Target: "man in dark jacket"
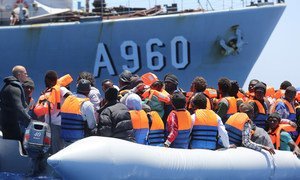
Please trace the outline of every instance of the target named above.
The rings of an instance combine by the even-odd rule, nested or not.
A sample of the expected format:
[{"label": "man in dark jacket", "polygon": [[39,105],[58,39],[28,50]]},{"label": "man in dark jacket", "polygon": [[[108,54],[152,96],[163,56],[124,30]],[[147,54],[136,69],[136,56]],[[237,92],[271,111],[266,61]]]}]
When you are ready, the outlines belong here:
[{"label": "man in dark jacket", "polygon": [[98,127],[98,135],[103,136],[109,137],[113,137],[130,141],[135,142],[132,123],[131,119],[130,114],[127,107],[122,102],[121,104],[118,100],[118,90],[114,88],[108,88],[105,92],[105,98],[107,102],[104,107],[101,108],[99,112],[100,115]]},{"label": "man in dark jacket", "polygon": [[18,140],[22,142],[22,137],[18,121],[22,120],[27,123],[29,123],[32,117],[27,113],[26,109],[27,105],[25,99],[25,94],[23,89],[22,84],[27,78],[27,74],[26,69],[22,66],[15,66],[12,70],[13,76],[6,77],[4,80],[5,84],[0,93],[0,102],[1,112],[0,114],[1,120],[0,120],[2,128],[3,136],[4,139],[9,139]]}]

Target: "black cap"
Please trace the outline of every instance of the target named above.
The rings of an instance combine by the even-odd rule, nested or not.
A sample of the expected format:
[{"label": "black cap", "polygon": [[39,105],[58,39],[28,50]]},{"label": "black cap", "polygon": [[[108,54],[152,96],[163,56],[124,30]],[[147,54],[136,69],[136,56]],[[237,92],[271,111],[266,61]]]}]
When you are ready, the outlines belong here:
[{"label": "black cap", "polygon": [[176,85],[178,85],[178,78],[173,74],[167,74],[164,79],[164,82],[170,82]]},{"label": "black cap", "polygon": [[108,88],[105,92],[105,99],[109,101],[113,101],[118,99],[118,93],[119,93],[117,89],[112,87]]},{"label": "black cap", "polygon": [[119,76],[119,80],[123,82],[127,82],[127,83],[131,82],[131,80],[132,76],[133,76],[131,72],[127,70],[124,70]]},{"label": "black cap", "polygon": [[84,79],[80,79],[78,82],[77,88],[77,92],[82,93],[89,93],[91,88],[91,82],[88,80]]}]

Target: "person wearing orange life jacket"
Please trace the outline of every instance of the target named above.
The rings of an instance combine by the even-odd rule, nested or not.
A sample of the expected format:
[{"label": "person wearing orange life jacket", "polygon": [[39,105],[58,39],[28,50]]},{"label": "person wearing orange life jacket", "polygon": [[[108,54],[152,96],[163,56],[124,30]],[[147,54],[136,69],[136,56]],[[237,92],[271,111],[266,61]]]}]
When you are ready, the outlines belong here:
[{"label": "person wearing orange life jacket", "polygon": [[250,106],[251,104],[254,109],[254,116],[253,123],[257,126],[261,128],[265,129],[266,125],[266,120],[268,116],[269,103],[267,99],[265,97],[266,89],[266,85],[260,82],[256,84],[254,88],[254,96],[253,100],[249,100]]},{"label": "person wearing orange life jacket", "polygon": [[[233,80],[230,81],[231,85],[231,88],[229,94],[231,96],[236,98],[237,106],[237,107],[245,101],[245,96],[243,96],[243,95],[240,91],[239,85],[237,81]],[[237,96],[239,95],[240,97]]]},{"label": "person wearing orange life jacket", "polygon": [[91,84],[89,80],[83,79],[79,79],[77,86],[77,94],[68,96],[65,100],[61,108],[61,138],[68,144],[72,143],[87,136],[91,134],[90,130],[93,130],[96,126],[96,120],[94,110],[94,105],[90,101],[88,97],[91,89]]},{"label": "person wearing orange life jacket", "polygon": [[142,103],[141,99],[137,94],[133,93],[131,93],[131,94],[127,96],[125,103],[125,104],[129,110],[130,115],[132,123],[134,133],[136,142],[140,144],[148,144],[147,139],[147,138],[149,131],[149,125],[148,118],[146,113],[142,108]]},{"label": "person wearing orange life jacket", "polygon": [[231,84],[229,79],[225,77],[223,77],[219,79],[218,84],[218,88],[222,98],[220,99],[218,103],[216,112],[221,118],[224,124],[226,122],[229,117],[233,114],[237,112],[237,103],[235,98],[229,95],[230,90],[231,88]]},{"label": "person wearing orange life jacket", "polygon": [[149,145],[154,146],[158,146],[162,147],[164,146],[165,138],[165,129],[164,124],[159,114],[155,111],[151,110],[150,106],[149,106],[146,104],[142,104],[142,108],[147,114],[149,125],[149,131],[147,140],[148,144]]},{"label": "person wearing orange life jacket", "polygon": [[[192,107],[192,103],[191,103],[193,98],[196,94],[201,92],[205,92],[207,87],[207,83],[205,79],[202,77],[195,77],[191,85],[190,92],[187,93],[187,102],[186,106],[187,110],[191,113],[194,113],[194,111]],[[204,93],[207,99],[207,103],[206,108],[209,109],[213,109],[212,104],[212,98],[211,98],[207,95]]]},{"label": "person wearing orange life jacket", "polygon": [[254,86],[260,81],[256,79],[252,79],[249,83],[248,87],[248,91],[246,91],[246,95],[249,100],[254,98]]},{"label": "person wearing orange life jacket", "polygon": [[[271,113],[275,112],[279,113],[280,117],[283,119],[288,119],[292,121],[294,125],[296,122],[296,113],[295,104],[296,89],[292,86],[290,86],[286,88],[284,97],[280,99],[277,99],[275,103],[272,106],[270,110]],[[290,132],[291,135],[294,140],[298,137],[299,133],[296,131],[292,132]]]},{"label": "person wearing orange life jacket", "polygon": [[296,94],[296,90],[293,86],[289,86],[285,91],[285,94],[283,98],[281,99],[277,99],[273,106],[271,108],[270,113],[277,112],[280,114],[281,118],[285,118],[294,121],[292,122],[296,122],[296,116],[295,107],[294,103]]},{"label": "person wearing orange life jacket", "polygon": [[226,129],[228,133],[229,139],[230,144],[234,144],[237,146],[243,146],[257,151],[261,151],[263,149],[271,153],[271,154],[275,154],[275,152],[273,148],[259,144],[255,143],[251,140],[251,136],[254,132],[252,130],[252,125],[251,118],[253,118],[254,114],[254,110],[252,106],[248,103],[242,103],[239,108],[240,112],[233,115],[228,119],[225,125]]},{"label": "person wearing orange life jacket", "polygon": [[190,147],[192,149],[209,149],[213,150],[217,149],[217,143],[220,136],[222,143],[225,148],[230,148],[228,134],[223,123],[221,119],[214,111],[206,109],[207,100],[206,96],[202,93],[197,93],[194,97],[192,101],[192,105],[195,110],[195,113],[191,115],[193,126],[191,134],[191,138]]},{"label": "person wearing orange life jacket", "polygon": [[163,88],[163,82],[159,81],[157,81],[151,84],[150,88],[145,91],[141,96],[142,96],[143,100],[146,104],[150,106],[153,111],[157,111],[159,113],[160,117],[163,117],[165,112],[164,109],[165,104],[170,104],[170,100],[171,102],[168,92],[166,92]]},{"label": "person wearing orange life jacket", "polygon": [[287,87],[292,86],[291,82],[290,82],[286,80],[284,81],[280,84],[280,86],[279,90],[276,91],[274,95],[275,100],[276,99],[279,99],[283,97],[284,97],[285,91],[287,88]]},{"label": "person wearing orange life jacket", "polygon": [[164,144],[166,148],[167,147],[178,148],[187,149],[189,145],[191,129],[192,129],[192,122],[190,113],[185,109],[186,100],[184,95],[180,92],[174,92],[172,96],[171,101],[174,108],[170,113],[167,119],[167,138]]},{"label": "person wearing orange life jacket", "polygon": [[77,84],[80,79],[85,79],[90,81],[91,85],[91,89],[88,95],[89,98],[91,103],[94,105],[95,116],[97,120],[97,122],[99,121],[98,116],[99,118],[99,115],[97,111],[100,109],[100,102],[103,100],[99,90],[95,87],[95,80],[93,76],[90,72],[82,71],[84,72],[80,72],[78,77],[77,80]]},{"label": "person wearing orange life jacket", "polygon": [[271,138],[273,143],[275,144],[277,150],[278,149],[288,151],[294,150],[293,151],[293,153],[297,155],[299,158],[300,154],[300,150],[293,140],[288,132],[289,131],[295,131],[295,128],[289,125],[285,124],[280,124],[281,119],[279,114],[275,112],[275,113],[270,114],[270,115],[267,120],[268,128],[269,126],[268,132]]},{"label": "person wearing orange life jacket", "polygon": [[71,93],[71,92],[64,87],[62,87],[57,83],[58,79],[58,75],[57,75],[56,71],[50,70],[46,73],[45,78],[45,82],[46,88],[42,93],[34,109],[34,113],[37,115],[40,120],[44,121],[50,125],[51,131],[52,140],[51,143],[51,148],[50,153],[53,153],[52,154],[57,152],[64,147],[64,143],[60,136],[61,132],[61,104],[63,103],[64,99],[68,97]]}]

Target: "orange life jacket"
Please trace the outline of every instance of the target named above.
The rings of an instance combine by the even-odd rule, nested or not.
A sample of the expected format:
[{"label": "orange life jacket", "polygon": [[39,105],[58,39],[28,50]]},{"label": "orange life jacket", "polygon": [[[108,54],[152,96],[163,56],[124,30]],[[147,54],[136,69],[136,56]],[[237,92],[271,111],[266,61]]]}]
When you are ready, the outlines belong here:
[{"label": "orange life jacket", "polygon": [[203,93],[207,95],[210,99],[217,98],[217,90],[212,88],[206,88],[206,89]]},{"label": "orange life jacket", "polygon": [[265,129],[266,124],[265,120],[266,121],[268,117],[268,114],[264,107],[261,103],[260,101],[256,100],[251,100],[248,102],[254,102],[256,105],[258,109],[258,113],[254,119],[253,120],[254,124],[259,127]]},{"label": "orange life jacket", "polygon": [[153,96],[153,95],[157,97],[160,102],[165,102],[163,103],[169,104],[171,100],[170,99],[169,94],[166,92],[160,92],[156,90],[150,89],[149,89],[142,94],[143,99],[149,98],[147,99],[151,100]]},{"label": "orange life jacket", "polygon": [[288,124],[279,124],[278,128],[274,131],[273,132],[269,132],[269,135],[271,139],[273,144],[274,144],[275,148],[278,149],[280,148],[280,135],[281,131],[292,132],[296,131],[296,128],[295,128]]},{"label": "orange life jacket", "polygon": [[143,110],[129,110],[130,114],[134,131],[136,142],[140,144],[147,144],[147,136],[149,132],[149,123],[147,115],[145,111]]},{"label": "orange life jacket", "polygon": [[274,98],[279,99],[283,97],[285,93],[285,90],[281,89],[277,90],[274,94]]},{"label": "orange life jacket", "polygon": [[266,97],[270,97],[273,98],[275,93],[274,87],[270,86],[267,86],[266,91],[265,97],[266,95]]},{"label": "orange life jacket", "polygon": [[[34,113],[39,117],[44,116],[42,115],[48,114],[49,110],[50,109],[48,108],[53,109],[53,106],[57,106],[57,109],[60,109],[60,104],[61,100],[60,95],[60,87],[58,84],[48,89],[40,96],[34,109]],[[50,108],[49,106],[50,103]]]},{"label": "orange life jacket", "polygon": [[238,146],[241,146],[242,142],[242,132],[244,128],[245,123],[251,121],[246,113],[243,113],[239,112],[241,113],[236,113],[231,116],[226,122],[225,127],[228,133],[229,139],[230,144],[234,144]]},{"label": "orange life jacket", "polygon": [[208,149],[215,150],[217,146],[218,134],[218,121],[217,116],[215,112],[211,110],[201,109],[199,109],[195,111],[195,120],[194,125],[192,129],[191,136],[191,142],[190,144],[192,149],[197,148],[204,149]]},{"label": "orange life jacket", "polygon": [[70,74],[67,74],[61,77],[57,80],[57,84],[64,87],[68,86],[73,80],[73,79]]},{"label": "orange life jacket", "polygon": [[152,111],[148,113],[151,117],[152,121],[148,136],[148,143],[149,145],[158,146],[164,146],[165,138],[165,131],[164,124],[161,118],[157,112],[156,111]]},{"label": "orange life jacket", "polygon": [[66,98],[61,108],[61,138],[67,141],[75,141],[81,139],[85,137],[85,132],[84,132],[86,124],[86,122],[82,117],[81,109],[82,103],[89,100],[89,98],[79,98],[75,96],[71,95]]},{"label": "orange life jacket", "polygon": [[288,119],[293,120],[291,121],[295,121],[296,117],[296,114],[295,109],[292,105],[291,103],[284,99],[277,99],[273,105],[272,105],[270,109],[270,113],[272,113],[276,111],[276,106],[277,106],[279,102],[283,102],[288,109],[289,113],[289,115]]},{"label": "orange life jacket", "polygon": [[[171,147],[178,148],[182,148],[187,149],[189,144],[192,123],[191,117],[190,113],[186,110],[180,110],[178,111],[174,110],[169,114],[175,113],[176,116],[178,121],[178,134],[176,138],[171,145]],[[170,114],[168,117],[169,120],[170,116]]]}]

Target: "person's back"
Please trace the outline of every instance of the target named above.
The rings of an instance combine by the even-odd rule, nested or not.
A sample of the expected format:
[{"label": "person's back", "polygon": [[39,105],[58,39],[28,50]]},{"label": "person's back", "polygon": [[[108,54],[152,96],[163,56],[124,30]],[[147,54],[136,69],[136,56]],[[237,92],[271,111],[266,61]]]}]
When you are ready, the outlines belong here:
[{"label": "person's back", "polygon": [[147,113],[148,114],[148,118],[151,118],[151,123],[149,132],[148,136],[148,140],[147,140],[149,145],[156,146],[164,146],[165,137],[165,129],[164,124],[159,114],[155,111],[152,111]]},{"label": "person's back", "polygon": [[130,141],[135,141],[132,123],[129,111],[127,107],[122,103],[121,103],[117,100],[118,98],[118,90],[114,88],[108,88],[105,93],[105,99],[108,101],[106,105],[99,110],[101,110],[98,127],[98,135],[103,136],[109,137],[113,137]]},{"label": "person's back", "polygon": [[179,93],[174,93],[171,99],[172,99],[172,105],[174,106],[175,110],[171,111],[167,119],[167,132],[168,134],[166,142],[164,143],[167,147],[187,149],[189,145],[191,129],[192,127],[192,122],[190,114],[185,108],[186,101],[185,97],[182,93],[178,92]]},{"label": "person's back", "polygon": [[195,111],[195,120],[194,125],[192,129],[190,146],[192,149],[196,148],[205,149],[209,149],[214,150],[217,148],[218,128],[218,122],[217,115],[211,110],[201,109],[199,109]]},{"label": "person's back", "polygon": [[65,141],[70,143],[83,138],[89,135],[89,130],[94,129],[96,125],[96,121],[93,104],[90,101],[88,97],[87,97],[91,89],[90,81],[84,79],[80,79],[78,83],[77,88],[77,94],[68,96],[64,102],[61,109],[61,120],[62,118],[61,126],[62,130],[61,131],[61,136]]}]

